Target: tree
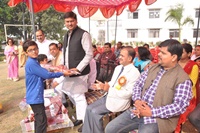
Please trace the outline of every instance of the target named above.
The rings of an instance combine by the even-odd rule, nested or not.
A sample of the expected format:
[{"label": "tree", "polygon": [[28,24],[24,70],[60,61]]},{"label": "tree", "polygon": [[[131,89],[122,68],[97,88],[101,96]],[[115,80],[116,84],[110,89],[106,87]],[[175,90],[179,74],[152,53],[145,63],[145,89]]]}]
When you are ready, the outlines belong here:
[{"label": "tree", "polygon": [[38,13],[35,14],[35,24],[39,25],[39,28],[43,30],[45,33],[47,38],[54,40],[57,40],[62,42],[63,41],[63,37],[66,31],[63,30],[64,26],[64,24],[63,13],[57,12],[52,8],[54,7],[50,7],[49,9],[42,12]]},{"label": "tree", "polygon": [[[63,37],[66,31],[63,30],[64,26],[64,24],[63,13],[57,12],[51,7],[49,9],[39,13],[34,14],[35,21],[35,25],[38,25],[39,29],[41,29],[46,32],[46,37],[50,39],[61,41],[63,41]],[[17,5],[18,6],[12,8],[7,5],[9,4],[7,4],[9,0],[3,0],[0,4],[0,41],[6,40],[5,36],[4,35],[4,24],[18,24],[22,25],[23,23],[23,15],[24,17],[24,24],[27,25],[31,25],[30,14],[30,13],[25,3],[21,3]],[[17,36],[17,39],[21,39],[22,36],[24,39],[23,28],[24,27],[17,27],[13,26],[11,27],[7,27],[7,35],[12,35]],[[32,38],[32,27],[25,27],[25,31],[29,36],[28,40]]]},{"label": "tree", "polygon": [[[22,25],[23,23],[23,13],[24,15],[24,22],[29,25],[30,23],[29,11],[27,10],[25,5],[23,4],[25,3],[21,3],[17,6],[12,8],[7,5],[9,4],[7,4],[9,0],[5,0],[1,2],[0,3],[0,35],[4,35],[0,37],[1,42],[2,40],[6,40],[4,30],[4,24],[18,24]],[[13,35],[18,37],[16,38],[20,38],[23,37],[23,27],[17,27],[13,26],[11,27],[7,27],[7,35]],[[29,28],[25,29],[30,32],[31,29]],[[23,12],[24,9],[24,14]]]},{"label": "tree", "polygon": [[188,16],[186,18],[182,18],[184,17],[183,15],[184,9],[182,4],[177,4],[173,9],[173,7],[169,9],[167,13],[166,12],[167,17],[166,17],[165,21],[171,21],[177,24],[178,24],[179,32],[179,42],[181,38],[181,30],[183,26],[187,24],[191,24],[194,25],[194,19],[193,21],[192,17]]}]

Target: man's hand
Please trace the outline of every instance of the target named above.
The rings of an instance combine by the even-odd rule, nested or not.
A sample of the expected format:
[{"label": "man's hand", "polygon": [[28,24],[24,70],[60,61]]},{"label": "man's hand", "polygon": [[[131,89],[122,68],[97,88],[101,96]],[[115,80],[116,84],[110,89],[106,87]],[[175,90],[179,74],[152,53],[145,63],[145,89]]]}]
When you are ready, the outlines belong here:
[{"label": "man's hand", "polygon": [[97,80],[96,81],[97,83],[92,84],[91,87],[95,90],[103,90],[104,86],[105,85],[101,82]]},{"label": "man's hand", "polygon": [[64,76],[68,76],[72,75],[71,71],[69,70],[64,70],[63,72]]},{"label": "man's hand", "polygon": [[109,86],[108,82],[105,82],[103,90],[106,91],[108,91],[110,86]]},{"label": "man's hand", "polygon": [[139,119],[140,117],[140,111],[137,109],[131,111],[134,113]]},{"label": "man's hand", "polygon": [[80,74],[80,71],[76,68],[71,68],[70,71],[71,71],[71,75],[76,75]]},{"label": "man's hand", "polygon": [[145,101],[140,100],[136,100],[134,106],[135,106],[138,111],[139,109],[139,115],[142,116],[151,117],[152,115],[151,109],[147,104]]}]

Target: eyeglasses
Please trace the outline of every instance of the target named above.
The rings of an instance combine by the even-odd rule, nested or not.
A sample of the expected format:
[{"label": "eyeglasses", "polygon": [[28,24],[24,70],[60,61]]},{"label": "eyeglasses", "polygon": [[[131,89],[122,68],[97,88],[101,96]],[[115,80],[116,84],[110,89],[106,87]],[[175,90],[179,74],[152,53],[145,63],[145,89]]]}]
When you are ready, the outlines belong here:
[{"label": "eyeglasses", "polygon": [[37,49],[39,48],[33,48],[35,49],[31,49],[27,50],[27,52],[32,53],[39,50]]}]

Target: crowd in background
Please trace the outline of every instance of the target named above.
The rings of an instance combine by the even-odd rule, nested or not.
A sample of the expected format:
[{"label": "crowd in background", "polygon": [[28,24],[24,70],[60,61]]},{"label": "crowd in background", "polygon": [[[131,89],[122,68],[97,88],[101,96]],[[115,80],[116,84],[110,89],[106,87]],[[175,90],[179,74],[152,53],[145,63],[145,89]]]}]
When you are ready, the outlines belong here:
[{"label": "crowd in background", "polygon": [[[175,121],[178,121],[178,126],[176,127],[176,131],[180,132],[180,125],[185,122],[187,117],[200,133],[200,122],[195,119],[199,117],[200,102],[199,95],[199,81],[200,59],[200,45],[198,45],[193,49],[191,45],[187,43],[180,45],[178,41],[173,41],[173,39],[168,39],[169,43],[175,43],[174,46],[169,45],[165,42],[161,43],[160,49],[155,48],[154,51],[150,49],[148,44],[145,44],[134,49],[130,46],[124,46],[122,42],[117,42],[115,47],[112,47],[110,42],[105,43],[102,48],[91,44],[91,39],[89,33],[83,30],[77,26],[77,19],[73,12],[65,14],[65,24],[69,31],[65,34],[64,43],[57,42],[46,39],[44,31],[38,29],[36,32],[38,52],[37,62],[39,62],[40,66],[50,71],[60,71],[60,64],[65,65],[65,69],[69,69],[71,74],[67,77],[61,76],[53,79],[45,80],[45,89],[54,88],[62,97],[62,102],[67,107],[66,98],[66,94],[76,107],[76,120],[74,123],[75,126],[79,125],[83,122],[83,126],[78,130],[87,133],[102,130],[101,122],[102,114],[92,111],[101,111],[95,106],[100,106],[99,101],[90,105],[87,105],[85,94],[88,90],[94,90],[98,89],[98,86],[93,87],[96,83],[102,87],[103,85],[103,90],[109,91],[105,98],[100,99],[104,109],[102,113],[117,112],[124,111],[128,109],[127,107],[117,110],[114,109],[109,106],[105,106],[110,97],[118,95],[116,91],[110,91],[114,88],[119,89],[123,88],[123,82],[121,86],[120,80],[129,83],[136,88],[141,89],[134,84],[140,84],[141,86],[150,87],[145,85],[150,83],[143,81],[142,78],[152,80],[152,82],[155,86],[159,86],[158,82],[162,76],[166,79],[170,77],[169,72],[165,72],[170,68],[174,68],[173,72],[181,72],[185,71],[185,74],[179,74],[186,77],[179,78],[174,85],[178,85],[184,81],[184,84],[181,84],[180,88],[187,88],[192,87],[191,99],[188,91],[184,90],[186,94],[185,97],[187,101],[182,106],[186,108],[186,111],[180,107],[181,112],[173,113],[181,116]],[[7,80],[17,81],[21,79],[17,70],[25,66],[28,52],[24,50],[22,40],[17,46],[12,38],[8,38],[4,53],[6,57],[6,62],[8,65],[8,71]],[[140,113],[134,112],[136,114],[144,113],[144,123],[155,123],[155,121],[159,123],[160,121],[156,119],[148,119],[148,118],[139,105],[145,106],[148,109],[153,106],[163,104],[161,103],[148,100],[148,94],[144,93],[144,97],[139,97],[142,101],[136,101],[139,99],[135,99],[135,107],[139,108]],[[128,79],[130,78],[124,79],[115,74],[118,73],[122,70],[122,75],[125,74],[124,70],[128,71],[126,66],[130,66],[131,71],[127,75],[133,74],[138,77],[133,81]],[[161,65],[161,68],[157,65],[159,61],[165,58],[167,52],[170,53],[167,64]],[[114,131],[113,124],[120,124],[113,120],[106,128],[106,132]],[[98,124],[94,125],[93,129],[87,124],[93,121]],[[131,94],[135,92],[130,91],[127,95],[120,94],[131,99]],[[135,116],[130,120],[135,122],[141,120]],[[148,72],[158,81],[153,82],[155,80],[149,77]],[[158,115],[153,117],[163,118],[161,117],[167,118],[167,115],[163,116]],[[148,106],[144,105],[143,100],[149,101]],[[29,53],[34,53],[37,49],[32,49]],[[153,74],[155,72],[159,72],[160,77]],[[159,112],[152,112],[151,116]],[[171,103],[167,100],[162,103]],[[177,52],[176,49],[181,49],[182,51]],[[192,84],[188,83],[190,78]],[[162,68],[167,68],[163,72]],[[154,88],[150,86],[154,93]],[[36,126],[37,130],[39,130],[39,126]],[[164,66],[169,64],[173,66]],[[136,82],[140,77],[142,79]],[[120,83],[115,86],[116,82]],[[131,105],[127,102],[128,107]],[[161,85],[165,85],[163,81]],[[159,99],[158,95],[155,99]],[[173,118],[173,114],[169,116]],[[163,49],[168,46],[168,49]],[[188,79],[185,75],[188,74]],[[0,113],[1,111],[1,104],[0,106]],[[161,124],[157,126],[160,128]],[[186,103],[189,101],[188,106]],[[92,116],[94,112],[94,118]],[[174,104],[171,108],[175,106]]]}]

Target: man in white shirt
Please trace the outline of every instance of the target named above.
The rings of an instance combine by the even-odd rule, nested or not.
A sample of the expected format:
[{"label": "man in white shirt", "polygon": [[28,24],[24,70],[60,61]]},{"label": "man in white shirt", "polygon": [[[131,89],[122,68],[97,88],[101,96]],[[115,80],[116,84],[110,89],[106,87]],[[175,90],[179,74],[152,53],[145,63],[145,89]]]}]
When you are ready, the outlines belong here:
[{"label": "man in white shirt", "polygon": [[[95,84],[94,89],[101,89],[108,92],[105,96],[99,99],[87,107],[83,126],[82,133],[102,133],[104,132],[103,125],[103,117],[106,113],[113,112],[118,112],[123,111],[129,108],[130,106],[131,96],[133,92],[132,88],[138,78],[139,78],[140,74],[137,68],[133,65],[132,61],[135,57],[135,53],[134,49],[130,46],[125,46],[121,51],[119,57],[119,61],[120,65],[117,66],[114,71],[111,81],[107,82],[104,84],[99,81],[98,84]],[[79,131],[81,132],[81,128]]]},{"label": "man in white shirt", "polygon": [[[49,50],[49,45],[54,41],[47,40],[45,37],[44,31],[40,29],[36,31],[36,37],[37,41],[36,42],[38,46],[39,50],[39,54],[45,54],[48,58],[48,60],[51,60],[52,59],[52,55],[51,57]],[[54,42],[57,43],[59,42]]]}]

